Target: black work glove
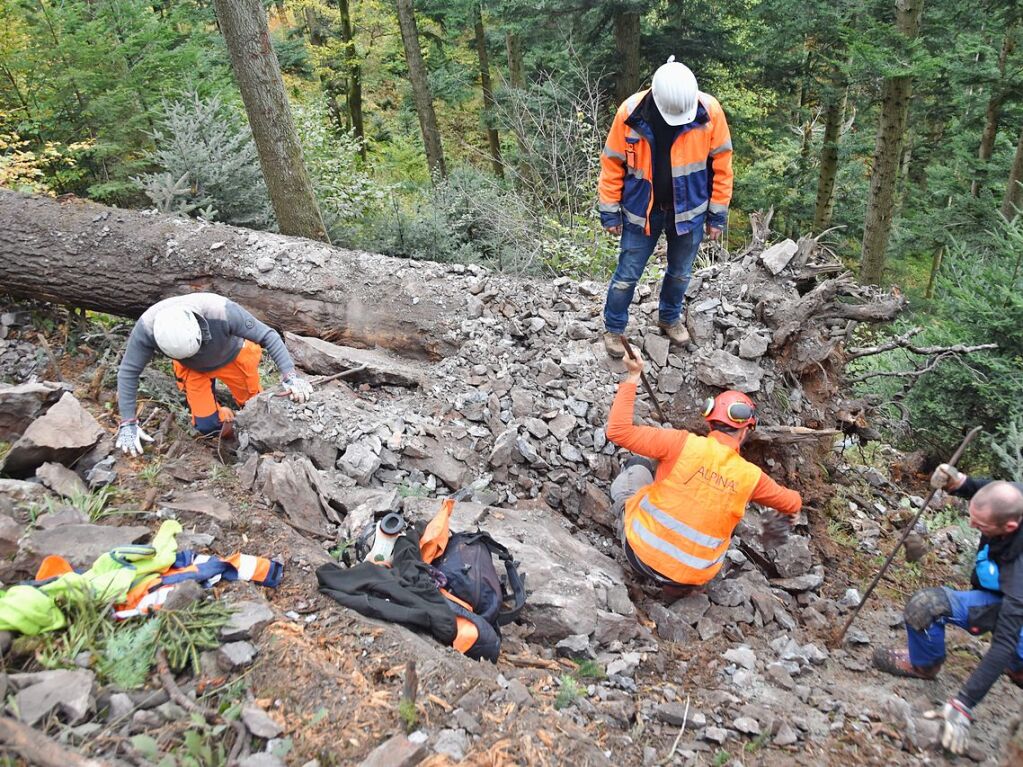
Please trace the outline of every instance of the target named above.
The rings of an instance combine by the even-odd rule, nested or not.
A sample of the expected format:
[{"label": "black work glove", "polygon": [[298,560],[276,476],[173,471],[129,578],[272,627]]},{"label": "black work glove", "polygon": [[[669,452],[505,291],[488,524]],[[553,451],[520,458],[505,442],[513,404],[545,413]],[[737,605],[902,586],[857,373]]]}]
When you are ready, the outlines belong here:
[{"label": "black work glove", "polygon": [[790,534],[794,517],[772,510],[763,515],[761,526],[761,544],[765,549],[775,549],[784,543]]}]

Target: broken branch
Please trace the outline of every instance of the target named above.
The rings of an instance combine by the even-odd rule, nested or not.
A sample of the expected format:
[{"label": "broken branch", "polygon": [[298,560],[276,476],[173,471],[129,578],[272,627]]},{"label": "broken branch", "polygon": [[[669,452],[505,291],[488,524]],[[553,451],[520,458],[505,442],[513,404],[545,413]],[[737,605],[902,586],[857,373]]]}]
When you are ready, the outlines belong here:
[{"label": "broken branch", "polygon": [[29,763],[43,767],[114,767],[110,761],[85,757],[56,743],[45,735],[9,717],[0,716],[0,739],[8,748],[18,751]]}]

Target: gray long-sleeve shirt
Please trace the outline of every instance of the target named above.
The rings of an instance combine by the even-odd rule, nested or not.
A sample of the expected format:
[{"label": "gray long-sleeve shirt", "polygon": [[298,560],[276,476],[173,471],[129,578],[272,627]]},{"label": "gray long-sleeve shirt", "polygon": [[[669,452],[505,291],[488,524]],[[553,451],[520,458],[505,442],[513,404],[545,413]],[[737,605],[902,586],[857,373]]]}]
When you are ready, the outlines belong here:
[{"label": "gray long-sleeve shirt", "polygon": [[211,372],[231,362],[239,353],[246,339],[261,345],[271,356],[283,376],[293,372],[295,365],[279,334],[233,301],[214,293],[194,293],[168,298],[153,305],[140,317],[130,335],[118,372],[118,397],[121,420],[135,418],[138,383],[140,374],[158,350],[153,332],[153,324],[158,311],[169,306],[185,305],[197,316],[202,332],[202,341],[199,351],[191,357],[178,361],[186,367],[201,372]]}]

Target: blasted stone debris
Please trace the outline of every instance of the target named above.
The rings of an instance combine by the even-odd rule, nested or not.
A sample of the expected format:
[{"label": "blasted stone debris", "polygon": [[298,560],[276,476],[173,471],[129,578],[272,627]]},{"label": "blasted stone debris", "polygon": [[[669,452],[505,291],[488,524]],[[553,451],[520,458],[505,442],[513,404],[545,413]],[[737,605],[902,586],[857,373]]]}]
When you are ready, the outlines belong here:
[{"label": "blasted stone debris", "polygon": [[809,538],[803,536],[789,536],[786,542],[774,550],[773,562],[781,578],[792,578],[806,574],[811,570],[813,563]]},{"label": "blasted stone debris", "polygon": [[337,459],[337,467],[346,475],[352,478],[360,485],[364,486],[368,485],[373,475],[381,467],[381,460],[378,452],[374,451],[368,443],[356,442],[348,445],[344,453]]},{"label": "blasted stone debris", "polygon": [[292,525],[298,529],[317,535],[323,534],[324,519],[334,519],[334,513],[329,504],[329,500],[322,497],[317,488],[318,476],[316,470],[308,459],[300,456],[290,455],[279,463],[265,458],[261,463],[257,475],[257,483],[261,486],[263,494],[271,501],[280,505]]},{"label": "blasted stone debris", "polygon": [[67,388],[65,384],[50,382],[32,382],[13,386],[0,383],[0,441],[15,442],[33,421],[45,413],[47,409],[60,399]]},{"label": "blasted stone debris", "polygon": [[343,379],[351,384],[366,383],[377,385],[392,385],[412,388],[419,386],[426,374],[407,360],[380,350],[368,350],[338,345],[317,338],[296,335],[285,331],[285,341],[297,366],[311,374],[328,376],[363,366],[366,368]]},{"label": "blasted stone debris", "polygon": [[701,591],[687,596],[674,602],[669,608],[672,614],[685,623],[689,625],[695,625],[700,618],[706,613],[710,606],[710,601],[707,595]]},{"label": "blasted stone debris", "polygon": [[719,744],[723,744],[728,739],[729,733],[725,729],[713,726],[710,726],[704,729],[703,739],[712,742]]},{"label": "blasted stone debris", "polygon": [[89,488],[93,490],[113,484],[117,479],[117,473],[114,467],[116,460],[114,456],[109,456],[88,469],[86,473],[86,478]]},{"label": "blasted stone debris", "polygon": [[426,755],[427,749],[425,742],[421,740],[414,741],[409,737],[400,734],[393,736],[373,750],[366,759],[360,763],[359,767],[413,767],[421,762]]},{"label": "blasted stone debris", "polygon": [[770,337],[763,333],[751,330],[742,336],[739,343],[739,356],[744,359],[749,360],[753,360],[758,359],[766,354],[769,345]]},{"label": "blasted stone debris", "polygon": [[62,497],[69,498],[87,495],[89,491],[87,486],[78,474],[59,463],[47,462],[36,469],[36,476],[42,484],[49,488]]},{"label": "blasted stone debris", "polygon": [[410,466],[435,476],[449,488],[453,490],[459,490],[469,479],[469,473],[465,464],[449,454],[444,444],[436,440],[427,438],[423,440],[426,456],[419,458],[405,457],[402,462],[402,466]]},{"label": "blasted stone debris", "polygon": [[747,645],[742,646],[730,649],[725,652],[723,657],[728,661],[748,670],[752,670],[756,668],[757,659],[756,654]]},{"label": "blasted stone debris", "polygon": [[776,275],[784,269],[789,263],[798,250],[798,246],[792,239],[786,239],[765,249],[761,255],[761,261],[767,269],[772,275]]},{"label": "blasted stone debris", "polygon": [[659,704],[654,710],[654,717],[659,721],[674,726],[679,726],[688,721],[692,725],[692,718],[694,711],[684,703],[675,701],[677,702],[668,702]]},{"label": "blasted stone debris", "polygon": [[204,493],[190,493],[178,496],[170,501],[162,501],[159,505],[164,508],[176,511],[192,512],[209,516],[219,521],[226,522],[231,520],[233,515],[229,506],[226,502]]},{"label": "blasted stone debris", "polygon": [[761,729],[759,723],[754,719],[750,717],[740,717],[733,720],[732,727],[736,730],[747,735],[756,736],[760,734]]},{"label": "blasted stone debris", "polygon": [[94,708],[93,690],[95,679],[93,672],[82,670],[56,670],[29,674],[12,674],[8,679],[13,686],[20,688],[15,697],[15,702],[18,718],[32,727],[56,710],[68,724],[74,725],[84,721]]},{"label": "blasted stone debris", "polygon": [[72,394],[65,392],[58,401],[48,409],[46,413],[32,422],[11,448],[3,464],[3,471],[10,476],[19,478],[30,476],[41,465],[46,462],[70,463],[81,457],[98,443],[105,433],[93,416],[84,409]]},{"label": "blasted stone debris", "polygon": [[648,615],[654,623],[657,636],[664,640],[681,644],[693,641],[697,635],[689,622],[681,619],[668,608],[658,602],[652,602],[647,608]]},{"label": "blasted stone debris", "polygon": [[217,664],[225,672],[239,669],[251,665],[256,655],[256,649],[250,642],[244,641],[226,643],[220,646],[217,651]]},{"label": "blasted stone debris", "polygon": [[737,579],[714,579],[706,588],[707,596],[712,603],[726,607],[737,607],[749,601],[748,589],[744,581]]},{"label": "blasted stone debris", "polygon": [[90,566],[100,556],[116,546],[137,543],[149,539],[151,532],[147,527],[137,526],[123,526],[119,527],[90,524],[65,524],[51,529],[32,531],[24,540],[22,546],[22,555],[35,559],[50,555],[60,556],[68,560],[73,567]]},{"label": "blasted stone debris", "polygon": [[647,333],[644,343],[644,350],[646,354],[653,362],[662,367],[666,365],[670,347],[670,343],[668,339],[662,335],[651,333]]},{"label": "blasted stone debris", "polygon": [[257,638],[264,628],[274,621],[273,610],[264,602],[243,601],[232,604],[232,613],[226,625],[221,628],[220,633],[221,639],[227,641],[249,640]]},{"label": "blasted stone debris", "polygon": [[252,734],[260,738],[269,739],[279,736],[283,731],[283,727],[261,708],[252,704],[248,704],[242,707],[241,719]]},{"label": "blasted stone debris", "polygon": [[589,645],[589,639],[588,635],[578,634],[567,636],[556,644],[556,650],[559,656],[570,657],[591,656],[592,654]]},{"label": "blasted stone debris", "polygon": [[16,554],[19,550],[19,540],[23,533],[23,526],[10,517],[5,514],[0,514],[0,557],[7,558]]},{"label": "blasted stone debris", "polygon": [[773,740],[774,745],[782,747],[793,745],[798,742],[798,733],[787,723],[783,722]]},{"label": "blasted stone debris", "polygon": [[752,393],[760,390],[764,373],[763,369],[754,363],[720,349],[715,349],[705,355],[701,355],[697,364],[696,377],[704,384],[724,389],[733,389],[747,393]]},{"label": "blasted stone debris", "polygon": [[[274,396],[269,392],[252,398],[236,415],[235,422],[236,429],[244,435],[250,445],[261,453],[292,452],[308,457],[318,469],[333,469],[339,449],[337,445],[311,430],[309,423],[295,417],[297,406],[287,398]],[[313,403],[326,402],[337,406],[337,411],[331,415],[343,423],[350,419],[354,421],[365,418],[365,414],[344,400],[335,392],[317,392],[313,396]]]},{"label": "blasted stone debris", "polygon": [[446,755],[456,762],[462,761],[466,753],[470,747],[469,738],[464,730],[446,729],[442,729],[434,742],[433,747],[435,752]]}]

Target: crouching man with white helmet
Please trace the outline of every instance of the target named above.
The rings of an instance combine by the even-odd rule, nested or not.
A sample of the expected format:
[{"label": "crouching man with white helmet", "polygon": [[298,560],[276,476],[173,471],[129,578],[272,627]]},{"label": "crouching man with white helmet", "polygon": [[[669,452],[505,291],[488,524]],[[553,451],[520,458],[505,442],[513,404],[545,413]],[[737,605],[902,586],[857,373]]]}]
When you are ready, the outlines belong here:
[{"label": "crouching man with white helmet", "polygon": [[138,320],[131,334],[118,371],[118,396],[121,419],[116,445],[126,454],[141,455],[144,441],[153,441],[139,426],[136,417],[136,401],[139,376],[157,350],[171,358],[179,389],[185,393],[194,426],[203,435],[215,433],[233,419],[233,412],[216,401],[214,383],[217,378],[226,384],[239,406],[262,391],[258,368],[263,349],[268,351],[281,372],[282,384],[295,402],[305,402],[312,394],[312,384],[299,375],[280,335],[233,301],[214,293],[195,293],[165,299],[150,307]]}]

